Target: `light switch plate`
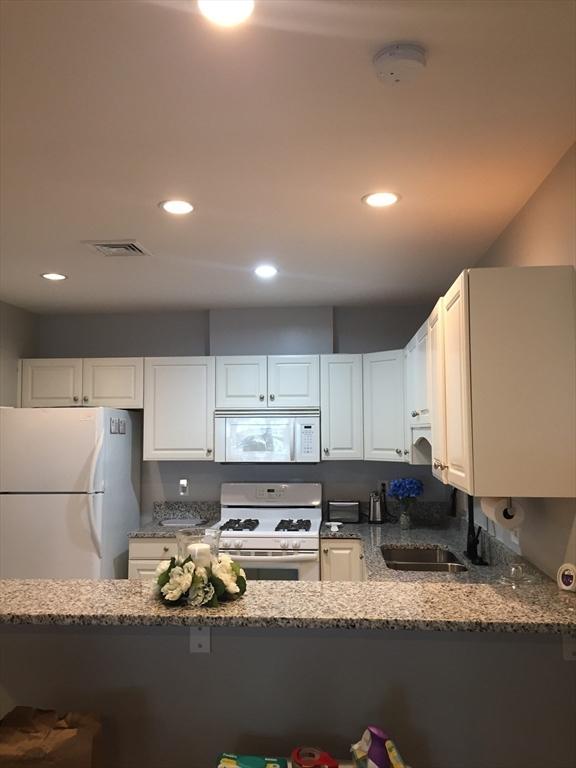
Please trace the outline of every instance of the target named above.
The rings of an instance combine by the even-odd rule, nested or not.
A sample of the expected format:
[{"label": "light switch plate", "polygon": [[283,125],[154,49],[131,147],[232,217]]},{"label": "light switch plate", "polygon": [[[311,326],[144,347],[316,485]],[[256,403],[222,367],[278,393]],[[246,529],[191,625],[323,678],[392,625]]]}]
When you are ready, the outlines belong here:
[{"label": "light switch plate", "polygon": [[111,417],[110,420],[110,434],[118,434],[118,425],[119,419],[115,417]]},{"label": "light switch plate", "polygon": [[190,653],[211,653],[211,631],[209,627],[192,627],[190,630],[190,642],[189,649]]},{"label": "light switch plate", "polygon": [[126,434],[126,420],[122,418],[118,418],[118,434]]}]

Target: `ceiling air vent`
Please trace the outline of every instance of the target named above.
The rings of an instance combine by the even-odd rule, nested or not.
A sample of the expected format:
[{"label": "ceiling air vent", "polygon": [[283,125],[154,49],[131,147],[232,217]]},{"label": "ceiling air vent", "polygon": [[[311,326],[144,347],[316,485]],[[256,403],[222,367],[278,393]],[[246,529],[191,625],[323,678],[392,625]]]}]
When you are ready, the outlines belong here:
[{"label": "ceiling air vent", "polygon": [[139,243],[133,240],[111,240],[109,241],[83,241],[88,245],[96,249],[98,252],[107,257],[123,257],[130,256],[151,255]]}]

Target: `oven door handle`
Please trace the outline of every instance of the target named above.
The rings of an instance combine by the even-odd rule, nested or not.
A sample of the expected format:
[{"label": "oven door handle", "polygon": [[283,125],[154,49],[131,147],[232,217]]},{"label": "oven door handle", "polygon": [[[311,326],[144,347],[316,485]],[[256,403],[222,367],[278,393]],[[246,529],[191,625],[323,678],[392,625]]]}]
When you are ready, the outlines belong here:
[{"label": "oven door handle", "polygon": [[239,555],[232,553],[231,558],[239,565],[266,565],[272,567],[276,564],[285,563],[317,562],[319,558],[317,553],[279,556]]}]

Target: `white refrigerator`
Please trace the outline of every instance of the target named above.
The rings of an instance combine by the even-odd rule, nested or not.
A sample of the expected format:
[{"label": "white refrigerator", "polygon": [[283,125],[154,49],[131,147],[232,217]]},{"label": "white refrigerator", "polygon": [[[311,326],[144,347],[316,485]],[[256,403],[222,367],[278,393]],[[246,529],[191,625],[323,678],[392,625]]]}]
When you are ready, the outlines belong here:
[{"label": "white refrigerator", "polygon": [[0,578],[95,578],[127,578],[128,532],[139,527],[141,435],[140,413],[106,408],[0,408]]}]

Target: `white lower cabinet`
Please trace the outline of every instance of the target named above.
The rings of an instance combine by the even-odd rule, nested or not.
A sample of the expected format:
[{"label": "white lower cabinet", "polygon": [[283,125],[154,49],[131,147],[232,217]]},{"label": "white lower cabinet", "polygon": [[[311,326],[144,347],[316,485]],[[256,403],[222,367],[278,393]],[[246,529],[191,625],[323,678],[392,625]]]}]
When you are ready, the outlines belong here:
[{"label": "white lower cabinet", "polygon": [[322,460],[363,460],[363,414],[362,391],[362,355],[336,354],[335,355],[321,355],[321,374],[320,379],[321,401],[321,426]]},{"label": "white lower cabinet", "polygon": [[363,355],[364,428],[364,460],[405,461],[405,452],[404,383],[404,349]]},{"label": "white lower cabinet", "polygon": [[169,559],[177,554],[177,543],[174,537],[160,537],[156,538],[151,538],[131,539],[129,542],[129,556],[128,579],[140,579],[151,580],[154,578],[156,567],[161,561]]},{"label": "white lower cabinet", "polygon": [[178,460],[211,461],[214,457],[215,362],[213,357],[179,357],[175,358],[146,358],[145,364],[144,439],[143,460]]},{"label": "white lower cabinet", "polygon": [[321,543],[321,580],[326,581],[363,581],[367,579],[365,562],[362,542],[357,539],[322,539]]}]

